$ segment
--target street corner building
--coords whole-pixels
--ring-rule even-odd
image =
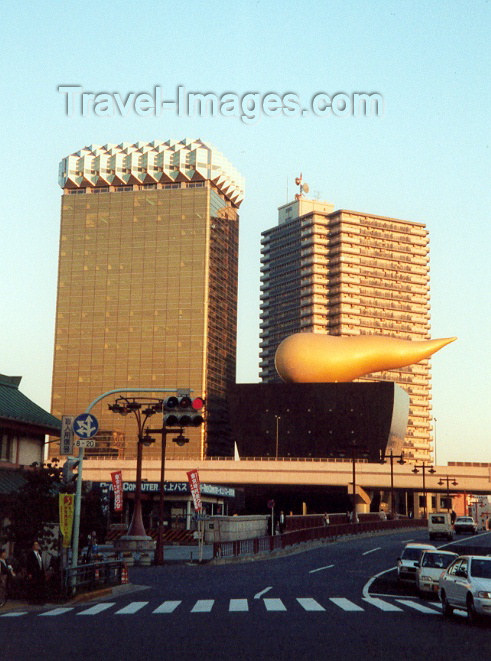
[[[60,436],[61,421],[42,408],[21,392],[20,387],[22,376],[9,376],[0,374],[0,531],[13,519],[12,505],[15,501],[17,491],[25,484],[26,480],[23,474],[23,469],[28,469],[34,465],[40,465],[44,462],[45,440],[47,435]],[[13,549],[13,544],[9,544],[9,550]]]
[[[206,399],[206,422],[200,429],[187,429],[190,442],[184,447],[168,446],[168,456],[201,457],[232,454],[230,435],[224,432],[227,422],[225,399],[228,388],[235,383],[236,356],[239,208],[244,196],[244,179],[221,153],[204,141],[189,139],[86,146],[60,162],[59,183],[62,189],[59,264],[52,397],[52,413],[57,416],[80,414],[98,395],[116,388],[171,388],[187,390]],[[136,455],[136,431],[133,420],[112,414],[105,399],[92,410],[100,422],[96,447],[86,453],[130,458]],[[160,449],[154,446],[146,450],[146,457],[158,456]]]

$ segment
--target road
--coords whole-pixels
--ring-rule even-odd
[[[55,608],[46,607],[36,612],[19,612],[0,617],[0,659],[11,661],[29,659],[34,655],[40,660],[68,657],[74,660],[96,658],[107,660],[144,659],[215,660],[310,659],[384,660],[429,658],[435,660],[458,656],[468,661],[489,659],[491,647],[491,625],[470,628],[463,614],[444,620],[438,602],[419,599],[411,587],[399,589],[392,568],[406,541],[428,541],[427,531],[411,530],[330,543],[320,548],[276,559],[218,566],[178,565],[130,569],[130,581],[141,589],[104,600]],[[491,553],[491,532],[469,539],[457,538],[455,545],[479,545]],[[436,546],[452,547],[442,542]]]

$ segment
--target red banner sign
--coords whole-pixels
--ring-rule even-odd
[[[190,485],[190,489],[193,499],[194,507],[197,512],[202,509],[201,494],[200,484],[198,470],[194,469],[187,473],[188,480]]]
[[[122,471],[111,472],[111,477],[113,486],[114,498],[114,512],[123,512],[123,490]]]

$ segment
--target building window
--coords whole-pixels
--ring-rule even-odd
[[[9,462],[11,453],[11,436],[6,432],[0,432],[0,461]]]

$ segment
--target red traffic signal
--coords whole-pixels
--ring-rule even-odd
[[[199,411],[204,407],[204,401],[202,397],[192,398],[186,395],[180,397],[174,396],[167,398],[164,402],[164,424],[168,427],[199,427],[204,421],[203,415]]]

